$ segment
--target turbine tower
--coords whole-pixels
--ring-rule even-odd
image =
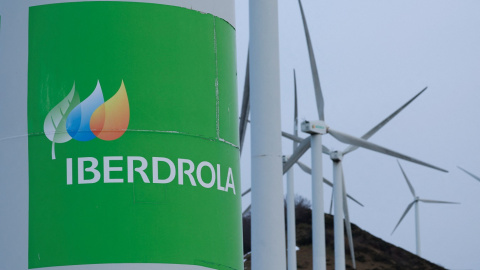
[[[249,0],[250,32],[249,66],[251,107],[251,129],[252,207],[251,227],[252,237],[252,269],[265,269],[286,270],[283,194],[282,175],[282,160],[280,120],[280,91],[278,19],[278,0]]]
[[[403,219],[412,207],[414,204],[415,206],[415,221],[416,243],[416,255],[421,256],[420,240],[420,236],[419,213],[419,202],[431,203],[452,204],[460,204],[457,202],[453,202],[433,200],[422,199],[418,196],[417,196],[413,187],[402,167],[399,161],[397,160],[403,175],[406,181],[413,196],[413,200],[407,207],[391,234],[393,234]]]

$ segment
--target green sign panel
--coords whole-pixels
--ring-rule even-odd
[[[29,136],[29,268],[93,264],[130,263],[148,263],[194,265],[215,269],[242,269],[241,220],[235,49],[235,29],[221,18],[188,9],[156,4],[117,2],[78,2],[31,7],[29,13],[28,121]]]

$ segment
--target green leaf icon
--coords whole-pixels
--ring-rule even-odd
[[[66,129],[66,123],[67,117],[73,108],[74,108],[80,103],[80,99],[77,92],[75,90],[75,84],[74,82],[72,89],[68,95],[49,112],[45,119],[44,126],[44,132],[46,136],[52,143],[52,159],[55,159],[55,143],[64,143],[72,139],[72,138],[68,133]]]

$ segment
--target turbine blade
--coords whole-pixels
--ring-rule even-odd
[[[248,189],[241,194],[242,197],[247,194],[251,192],[251,188]]]
[[[242,213],[242,217],[244,215],[249,211],[250,211],[251,207],[251,203]]]
[[[289,159],[284,163],[283,168],[283,174],[285,174],[300,158],[310,147],[311,146],[311,142],[310,138],[307,138],[301,141],[299,145]]]
[[[308,174],[312,175],[311,174],[311,168],[309,167],[305,164],[299,161],[296,162],[302,170]]]
[[[332,192],[331,199],[330,203],[329,214],[332,215],[333,204],[334,190],[332,187]]]
[[[399,221],[395,227],[391,234],[392,235],[403,219],[408,212],[416,201],[414,201],[410,203],[407,207],[405,211],[401,217]]]
[[[477,176],[464,169],[459,166],[457,166],[458,168],[466,173],[475,179],[479,181],[480,181],[480,177]]]
[[[374,144],[363,139],[357,138],[347,134],[329,128],[327,133],[329,133],[338,140],[344,143],[349,144],[356,145],[360,147],[364,148],[381,153],[395,157],[415,163],[428,167],[444,172],[448,172],[448,171],[419,160],[399,153],[381,146]]]
[[[423,199],[419,199],[419,201],[427,203],[435,203],[450,204],[461,204],[458,202],[453,202],[443,201],[433,200]]]
[[[319,117],[319,121],[320,120],[324,121],[324,101],[320,85],[320,82],[316,63],[314,54],[311,40],[307,24],[304,12],[302,5],[301,0],[299,0],[299,5],[301,13],[306,39],[308,50],[309,56],[312,75],[315,93],[316,99],[317,108]]]
[[[250,91],[249,70],[249,52],[247,55],[247,61],[246,72],[245,76],[244,89],[240,119],[239,132],[240,150],[240,154],[242,153],[245,136],[247,127],[250,108]]]
[[[299,161],[296,162],[303,171],[309,174],[311,174],[311,168],[306,165],[303,163]],[[347,193],[347,197],[359,205],[363,207],[364,207],[364,205],[353,197],[348,194]],[[325,178],[323,178],[323,182],[328,185],[328,186],[333,187],[333,183]]]
[[[297,88],[296,77],[295,68],[294,71],[294,135],[297,136],[298,136],[298,110],[297,93]]]
[[[323,178],[323,182],[329,186],[333,188],[333,183],[325,178]]]
[[[363,207],[365,206],[360,202],[351,196],[347,193],[347,197],[359,205]]]
[[[384,126],[412,102],[428,88],[429,87],[426,87],[418,93],[398,109],[378,124],[373,128],[363,135],[361,138],[367,140],[379,130]],[[347,147],[343,153],[346,154],[355,150],[359,147],[357,146],[353,146],[351,145]]]
[[[344,210],[345,222],[346,229],[350,252],[353,268],[354,269],[356,269],[355,255],[354,252],[353,238],[349,216],[347,198],[346,187],[344,177],[343,167],[340,162],[341,177],[342,181],[343,205]]]
[[[416,194],[413,187],[408,178],[406,174],[403,169],[398,160],[397,161],[398,165],[399,165],[402,172],[407,183],[412,194],[415,199],[416,195]]]
[[[363,207],[364,207],[364,205],[354,198],[349,195],[346,191],[346,187],[344,181],[345,176],[344,178],[343,165],[341,168],[342,178],[344,189],[344,193],[347,195],[345,196],[349,198],[353,201],[359,205]]]
[[[297,142],[301,142],[305,139],[282,131],[282,136],[289,139],[294,141]],[[322,146],[322,153],[329,155],[330,153],[330,149],[323,145]]]
[[[302,138],[296,135],[295,135],[285,132],[282,131],[282,136],[296,142],[300,142],[304,140],[306,138]]]

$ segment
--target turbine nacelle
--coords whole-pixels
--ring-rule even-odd
[[[327,127],[324,121],[318,120],[314,120],[316,121],[305,121],[301,123],[301,130],[306,133],[313,134],[320,134],[322,135],[327,133]]]
[[[339,162],[339,161],[343,160],[343,153],[339,151],[335,150],[335,151],[330,152],[330,156],[331,160],[335,162]]]

